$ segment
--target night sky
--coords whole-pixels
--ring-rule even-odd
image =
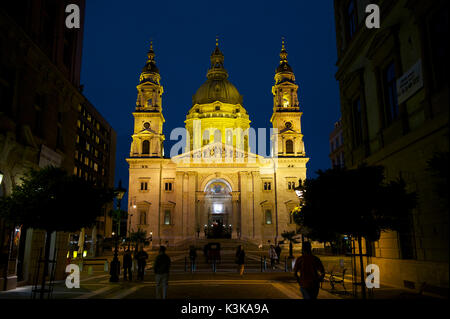
[[[335,38],[334,14],[332,1],[158,1],[138,0],[120,1],[89,0],[86,5],[86,12],[83,51],[82,80],[85,95],[117,132],[116,175],[116,186],[120,178],[128,188],[128,166],[125,159],[129,154],[133,122],[132,114],[137,96],[136,88],[142,68],[146,62],[150,39],[153,40],[156,57],[164,88],[163,105],[165,143],[165,154],[168,155],[173,142],[169,141],[170,131],[176,127],[184,127],[185,116],[192,105],[192,96],[206,79],[206,73],[210,65],[210,57],[215,45],[215,36],[219,36],[219,46],[225,57],[225,67],[229,74],[229,79],[237,88],[244,99],[244,106],[249,113],[252,128],[271,127],[272,101],[271,87],[274,83],[274,72],[279,63],[279,54],[281,47],[281,36],[285,37],[289,63],[294,70],[298,86],[306,154],[310,159],[307,166],[308,177],[314,177],[316,170],[330,168],[328,137],[340,115],[338,84],[334,77],[337,60]]]

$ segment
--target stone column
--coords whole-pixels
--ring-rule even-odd
[[[242,230],[241,224],[240,203],[240,192],[236,191],[231,193],[232,197],[232,212],[231,216],[232,234],[232,238],[238,238],[239,235],[237,231],[239,229],[240,233]]]

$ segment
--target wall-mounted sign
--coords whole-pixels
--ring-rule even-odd
[[[423,87],[423,80],[422,71],[421,60],[420,60],[414,65],[397,80],[397,87],[398,103],[400,104],[404,102],[412,96],[419,90]]]
[[[39,167],[42,168],[46,167],[52,165],[50,166],[60,167],[62,160],[62,159],[61,155],[49,148],[42,144],[41,149],[39,163]]]

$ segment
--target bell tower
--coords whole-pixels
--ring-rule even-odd
[[[153,44],[151,41],[150,49],[148,53],[148,59],[142,71],[137,89],[138,93],[136,103],[135,112],[133,112],[134,122],[134,133],[132,136],[132,141],[130,153],[130,157],[164,157],[163,144],[165,138],[162,132],[163,128],[164,118],[162,112],[162,101],[163,87],[160,83],[161,76],[155,62],[155,54],[153,50]]]
[[[282,43],[282,48],[280,54],[280,65],[276,68],[275,83],[272,88],[273,100],[273,113],[270,121],[272,122],[273,128],[279,130],[272,135],[272,140],[276,150],[272,150],[273,156],[284,157],[305,157],[305,152],[303,138],[301,131],[301,115],[299,103],[297,94],[298,86],[295,82],[295,76],[292,69],[288,63],[284,40],[283,38]]]

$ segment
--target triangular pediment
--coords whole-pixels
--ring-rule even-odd
[[[225,163],[246,162],[250,161],[254,162],[257,160],[264,159],[264,157],[254,153],[239,149],[231,145],[228,145],[220,142],[216,142],[204,146],[198,149],[183,153],[172,157],[172,161],[177,162],[182,162],[188,160],[194,160],[194,162],[206,162]]]

